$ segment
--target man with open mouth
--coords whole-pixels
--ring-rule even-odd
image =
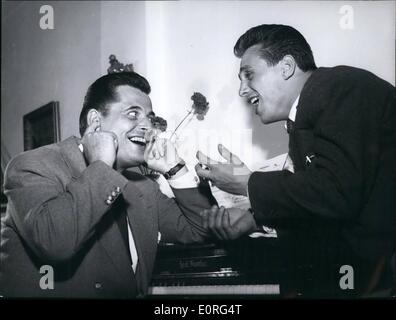
[[[302,34],[291,26],[263,24],[250,29],[238,39],[234,47],[234,53],[240,60],[239,76],[240,86],[239,93],[253,109],[263,124],[286,121],[289,135],[289,155],[294,165],[294,173],[287,170],[267,172],[251,172],[243,162],[220,144],[219,151],[228,162],[219,163],[198,152],[197,157],[206,168],[196,167],[197,173],[221,189],[230,193],[248,196],[252,208],[244,213],[244,229],[238,232],[242,235],[263,224],[277,229],[279,236],[289,242],[290,250],[282,253],[284,257],[295,255],[300,263],[308,264],[313,269],[306,273],[301,285],[297,290],[311,296],[332,296],[349,294],[359,296],[392,287],[391,261],[396,261],[396,99],[394,86],[368,71],[348,66],[337,66],[332,68],[316,67],[310,46]],[[232,212],[220,209],[204,211],[206,222],[215,235],[222,239],[229,239],[228,216],[242,211],[234,208]],[[345,266],[354,270],[354,284],[343,285],[341,277]]]
[[[148,133],[152,128],[152,105],[149,96],[150,86],[146,79],[134,72],[111,73],[98,79],[88,89],[80,116],[80,128],[81,138],[71,137],[59,143],[42,147],[16,156],[8,165],[5,176],[5,192],[8,198],[8,206],[2,230],[0,294],[5,297],[131,298],[146,295],[149,285],[157,247],[159,241],[186,243],[202,242],[210,236],[199,215],[202,210],[216,204],[207,185],[199,185],[199,180],[195,173],[189,171],[171,143]],[[164,174],[173,190],[176,199],[170,199],[161,193],[157,183],[131,169],[145,163],[151,169]]]

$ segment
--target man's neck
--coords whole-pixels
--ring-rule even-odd
[[[289,103],[288,101],[289,108],[288,113],[290,113],[290,111],[294,103],[299,96],[306,82],[311,75],[313,71],[310,71],[304,72],[301,71],[295,75],[295,78],[290,89],[291,94],[289,96]]]
[[[313,71],[308,71],[306,72],[302,72],[299,74],[297,76],[294,88],[293,98],[292,99],[292,103],[295,101],[300,94],[306,82],[309,78],[312,75]]]

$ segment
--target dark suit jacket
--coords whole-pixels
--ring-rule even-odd
[[[1,228],[1,263],[0,294],[6,296],[33,297],[128,298],[146,294],[155,260],[159,230],[163,241],[174,242],[202,242],[208,234],[201,226],[201,221],[198,213],[204,208],[210,207],[214,201],[207,189],[173,189],[177,200],[167,198],[161,193],[156,183],[139,174],[132,172],[122,175],[100,161],[95,162],[87,166],[82,154],[78,148],[77,138],[73,137],[60,143],[47,146],[23,153],[12,160],[8,166],[5,176],[5,192],[8,198],[7,212]],[[119,214],[127,213],[138,253],[138,264],[136,276],[133,272],[126,244],[123,240],[119,225]],[[41,276],[47,275],[38,273],[42,265],[49,265],[53,267],[55,279],[54,290],[42,290],[39,285]],[[109,205],[106,201],[113,191],[117,193],[117,186],[120,192]]]
[[[249,181],[249,195],[252,206],[258,220],[263,223],[276,227],[301,224],[310,229],[317,228],[315,222],[324,226],[332,226],[338,237],[360,257],[375,259],[394,250],[396,245],[396,111],[395,88],[391,85],[373,74],[364,70],[345,66],[339,66],[332,68],[320,68],[313,73],[304,86],[300,96],[294,127],[290,133],[289,144],[289,152],[295,166],[295,174],[285,171],[263,173],[254,171]],[[318,234],[318,238],[325,236]],[[311,163],[306,159],[310,157]]]

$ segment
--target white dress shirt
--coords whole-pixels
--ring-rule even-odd
[[[299,101],[300,95],[298,95],[298,96],[294,102],[289,113],[289,114],[288,118],[294,122],[295,122],[296,115],[297,109],[297,108]]]

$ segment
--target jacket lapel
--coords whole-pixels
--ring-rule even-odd
[[[100,244],[104,249],[117,270],[118,270],[119,278],[124,284],[128,281],[135,281],[132,268],[126,251],[127,249],[123,240],[120,229],[116,221],[119,215],[125,213],[119,209],[113,206],[112,211],[105,214],[105,215],[96,228],[96,232],[95,236]],[[59,143],[62,156],[69,167],[73,178],[78,178],[82,173],[86,169],[87,165],[83,154],[79,148],[79,139],[76,137],[71,137]]]
[[[124,284],[131,281],[131,285],[135,281],[132,267],[129,259],[127,253],[128,248],[126,248],[125,243],[122,238],[121,232],[119,227],[116,221],[120,215],[125,213],[116,208],[107,213],[96,229],[96,236],[98,241],[104,249],[115,267],[118,271],[118,277]]]
[[[146,292],[150,280],[156,252],[158,234],[157,218],[154,212],[154,206],[145,195],[153,192],[145,188],[146,179],[139,181],[130,181],[124,190],[123,194],[124,198],[127,203],[127,210],[130,227],[132,231],[138,255],[138,264],[136,272],[136,278],[139,288],[142,292]]]
[[[311,159],[314,155],[314,127],[320,114],[320,109],[315,105],[310,103],[310,101],[306,97],[304,90],[300,95],[299,103],[298,103],[294,126],[289,135],[289,153],[293,162],[296,171],[303,170],[311,164],[307,161],[307,157]]]
[[[293,162],[296,171],[303,170],[307,166],[306,161],[306,157],[313,154],[313,143],[314,139],[313,134],[313,129],[305,129],[297,128],[290,134],[289,141],[289,153]]]

